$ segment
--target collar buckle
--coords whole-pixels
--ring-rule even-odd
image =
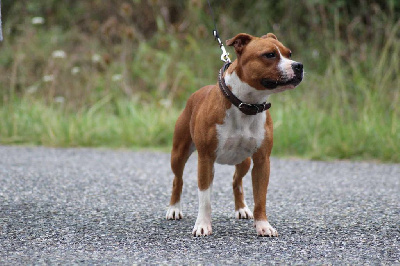
[[[243,102],[241,102],[238,107],[242,112],[245,109],[250,110],[254,110],[255,113],[260,113],[260,110],[258,106],[256,105]]]

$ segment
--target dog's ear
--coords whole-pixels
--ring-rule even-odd
[[[243,50],[244,47],[250,42],[253,37],[253,36],[250,35],[245,33],[241,33],[226,41],[226,43],[228,46],[232,46],[234,47],[237,54],[241,54]]]
[[[269,33],[265,35],[260,38],[266,39],[267,38],[272,38],[276,40],[278,40],[276,36],[272,33]]]

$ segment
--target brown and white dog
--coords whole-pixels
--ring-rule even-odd
[[[235,216],[239,219],[250,219],[254,217],[257,234],[263,236],[278,236],[277,232],[268,222],[266,212],[266,197],[270,171],[270,156],[273,144],[273,126],[271,117],[268,110],[252,115],[245,114],[227,99],[218,85],[210,85],[204,87],[192,94],[188,101],[186,106],[176,122],[171,157],[171,165],[174,176],[172,194],[169,208],[166,214],[167,219],[182,219],[181,196],[183,182],[182,178],[184,167],[190,155],[197,149],[198,153],[198,184],[199,206],[198,215],[193,231],[193,236],[204,236],[212,234],[211,219],[211,195],[214,173],[214,163],[235,165],[236,169],[233,178],[233,189],[235,204]],[[271,94],[295,88],[303,79],[303,65],[298,62],[291,60],[291,51],[278,41],[276,35],[269,33],[260,38],[242,33],[227,41],[227,45],[234,47],[237,58],[224,73],[223,77],[226,84],[236,97],[247,104],[259,104],[265,102]],[[252,179],[254,202],[254,210],[252,214],[244,199],[242,179],[249,170],[251,162],[250,156],[253,160]]]

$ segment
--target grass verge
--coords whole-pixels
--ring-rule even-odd
[[[1,121],[0,134],[0,143],[7,144],[28,144],[63,147],[77,146],[96,147],[165,147],[171,145],[174,121],[178,115],[177,110],[154,105],[143,105],[126,101],[114,101],[109,97],[105,97],[90,108],[75,112],[69,112],[56,105],[50,106],[37,101],[31,102],[25,99],[0,107],[0,117]]]
[[[54,105],[50,106],[37,101],[32,102],[27,99],[16,101],[11,105],[0,107],[0,143],[7,144],[28,144],[63,147],[78,146],[95,147],[156,148],[168,150],[172,143],[172,136],[175,122],[180,112],[176,107],[166,107],[156,104],[140,104],[130,101],[115,101],[109,97],[105,97],[90,108],[75,112],[66,112],[62,107]],[[355,111],[350,107],[344,107],[337,112],[318,109],[318,102],[309,101],[304,97],[298,97],[304,93],[305,88],[271,97],[273,105],[270,111],[274,121],[274,156],[293,156],[324,160],[335,159],[378,160],[384,162],[400,162],[400,134],[400,130],[397,117],[392,115],[385,106],[377,104],[370,108]]]

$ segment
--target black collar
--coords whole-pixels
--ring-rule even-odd
[[[220,70],[219,73],[218,80],[219,86],[224,96],[243,113],[247,115],[255,115],[269,109],[271,107],[271,103],[266,103],[266,102],[259,104],[252,104],[246,103],[237,98],[227,86],[223,77],[223,73],[224,73],[231,63],[230,62],[226,62]]]

